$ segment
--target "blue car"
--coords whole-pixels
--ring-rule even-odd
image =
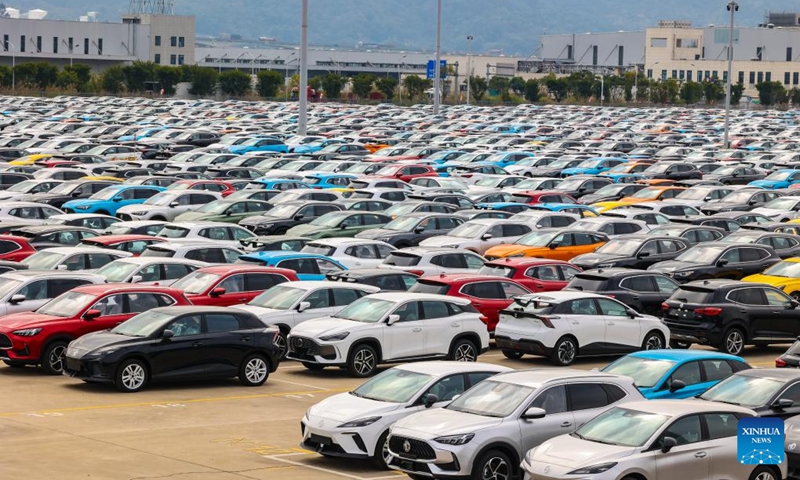
[[[762,180],[756,180],[749,183],[748,185],[766,189],[780,189],[787,188],[796,183],[800,183],[800,170],[788,169],[782,169],[774,172]]]
[[[736,372],[752,368],[749,364],[740,357],[712,351],[663,349],[665,350],[648,350],[632,353],[615,361],[602,369],[602,372],[629,376],[633,378],[635,384],[646,399],[680,399],[691,398],[701,394],[722,380]]]
[[[627,163],[627,160],[619,158],[595,158],[584,161],[575,167],[566,169],[561,172],[562,177],[577,175],[597,175],[607,171],[620,164]]]
[[[249,181],[248,187],[249,189],[252,184],[254,189],[256,184],[262,185],[264,189],[271,190],[278,190],[283,191],[298,188],[311,188],[305,181],[292,179],[279,179],[264,177],[255,179]]]
[[[529,152],[511,152],[498,152],[482,160],[482,162],[490,163],[502,168],[512,165],[525,158],[532,157],[536,154]]]
[[[281,139],[267,137],[265,138],[254,138],[240,144],[228,147],[229,152],[237,155],[241,155],[252,152],[267,152],[288,153],[289,148]]]
[[[435,153],[425,158],[426,163],[432,163],[438,165],[444,164],[452,161],[464,154],[469,152],[458,150],[443,150]]]
[[[356,175],[334,173],[330,174],[326,173],[312,173],[304,177],[305,183],[313,188],[320,189],[342,188],[346,188],[349,184],[351,180],[358,178]]]
[[[160,131],[165,129],[167,127],[151,127],[140,130],[133,134],[121,136],[116,140],[120,141],[134,141],[142,139],[147,138]]]
[[[502,211],[513,213],[519,213],[531,209],[534,205],[520,203],[510,202],[492,202],[490,203],[481,203],[476,205],[477,209],[493,210],[497,210]]]
[[[252,263],[264,266],[290,269],[295,271],[299,279],[305,281],[325,280],[327,274],[334,273],[348,269],[337,261],[322,255],[307,253],[275,251],[263,251],[246,254],[239,257],[239,262],[243,262]]]
[[[312,142],[302,145],[297,145],[292,149],[293,153],[304,153],[304,154],[317,152],[330,145],[335,144],[343,144],[348,142],[342,139],[325,139]]]
[[[62,210],[67,213],[94,213],[115,216],[118,209],[123,206],[130,205],[142,204],[149,198],[167,189],[162,187],[147,185],[126,185],[122,184],[107,187],[100,191],[85,199],[79,199],[68,201],[63,205]]]

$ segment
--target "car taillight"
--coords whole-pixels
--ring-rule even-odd
[[[536,318],[541,321],[541,323],[545,325],[548,328],[554,329],[555,328],[551,320],[556,317],[537,316]]]
[[[665,302],[664,301],[661,305],[661,309],[664,311],[668,311],[670,308],[670,306]]]
[[[788,366],[787,363],[781,358],[779,357],[775,359],[775,364],[776,368],[784,368]]]
[[[694,313],[701,315],[711,316],[715,316],[719,315],[722,311],[722,309],[717,307],[705,307],[703,308],[699,308],[694,310]]]
[[[407,272],[413,274],[417,276],[422,276],[426,273],[422,270],[407,270]]]
[[[488,317],[481,315],[479,318],[483,323],[488,325]]]

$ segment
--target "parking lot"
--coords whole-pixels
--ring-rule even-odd
[[[406,478],[397,472],[376,470],[370,463],[326,458],[300,448],[299,420],[307,408],[328,396],[351,389],[362,382],[335,368],[312,373],[295,362],[284,362],[264,386],[251,389],[240,387],[236,380],[212,382],[158,385],[136,394],[123,395],[106,386],[84,384],[68,378],[43,376],[37,368],[13,369],[0,366],[0,391],[5,393],[0,411],[0,434],[5,440],[0,452],[0,470],[5,478],[52,478],[56,473],[61,480],[97,478],[110,480],[172,478],[223,480],[241,478],[311,480],[347,478],[357,480]],[[530,357],[517,361],[509,360],[493,349],[479,360],[518,368],[552,368],[545,359]],[[777,345],[767,348],[749,348],[744,356],[754,367],[774,366],[774,358],[785,351],[785,346]],[[578,360],[575,367],[587,370],[607,365],[613,356]]]

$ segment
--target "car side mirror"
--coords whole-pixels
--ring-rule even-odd
[[[96,309],[91,309],[84,313],[85,314],[81,317],[85,320],[90,321],[94,320],[100,316],[101,315],[101,311]]]
[[[118,202],[122,201],[122,198],[120,197],[115,197],[111,200],[114,202]]]
[[[738,177],[738,173],[734,172],[732,175],[733,179],[734,178]]]
[[[434,394],[428,394],[423,398],[424,405],[426,409],[431,408],[434,404],[439,402],[440,400],[438,396]]]
[[[64,271],[68,269],[68,266],[65,264],[61,264],[56,267],[56,270]]]
[[[792,310],[797,308],[800,307],[800,302],[799,302],[795,300],[791,300],[790,304],[785,308],[788,310]]]
[[[310,308],[311,306],[310,302],[300,302],[296,308],[297,312],[300,313]]]
[[[400,316],[395,314],[391,315],[390,314],[387,321],[387,325],[391,326],[392,325],[396,323],[400,320]]]
[[[419,234],[423,233],[425,229],[424,227],[417,227],[414,229],[414,233]]]
[[[632,309],[628,309],[627,311],[626,309],[626,313],[629,318],[634,319],[638,317],[639,315],[636,311]]]
[[[670,393],[674,393],[686,387],[686,385],[683,381],[679,380],[675,380],[670,383],[669,388]]]
[[[748,202],[748,205],[756,205],[758,202],[754,200],[750,200],[752,201]]]
[[[645,258],[650,256],[650,252],[642,252],[637,255],[637,258]]]
[[[218,288],[220,287],[212,289],[209,295],[212,297],[218,297],[226,293],[226,289],[224,288]]]
[[[340,229],[345,229],[347,228],[347,224],[343,223],[342,222],[339,226]]]
[[[541,408],[531,407],[524,412],[521,419],[527,420],[531,420],[544,418],[546,415],[546,411]]]
[[[773,409],[782,410],[788,408],[789,408],[795,405],[795,402],[789,399],[785,398],[780,398],[770,406]]]
[[[716,266],[718,267],[722,267],[726,266],[729,262],[727,259],[722,259],[718,261],[717,260]]]
[[[299,221],[303,219],[304,217],[304,215],[303,214],[299,214],[294,216],[294,220]]]
[[[672,437],[665,437],[662,444],[661,451],[663,453],[668,453],[673,447],[677,446],[678,443],[676,439]]]
[[[169,207],[174,208],[179,206],[179,202],[175,201],[177,202],[171,202],[169,205]]]
[[[557,242],[553,242],[548,245],[548,247],[551,249],[556,249],[558,247],[559,243]]]
[[[174,337],[174,333],[172,330],[168,329],[163,331],[161,337],[163,341],[167,341]]]
[[[490,239],[493,238],[492,234],[486,233],[480,238],[485,241]]]
[[[22,302],[25,301],[26,297],[24,295],[20,294],[15,294],[9,299],[9,303],[13,304],[17,304]]]
[[[130,283],[140,283],[143,279],[144,278],[140,275],[135,275],[131,278]]]

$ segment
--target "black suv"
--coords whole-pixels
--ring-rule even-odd
[[[690,245],[694,245],[705,242],[710,242],[719,241],[729,233],[721,228],[701,225],[691,225],[671,224],[655,228],[649,232],[650,235],[659,236],[678,237],[687,241]]]
[[[641,313],[660,316],[662,312],[662,304],[680,285],[672,279],[661,274],[621,268],[591,270],[577,273],[567,285],[564,290],[590,292],[610,296]]]
[[[618,267],[644,269],[655,263],[674,259],[684,251],[690,248],[690,244],[682,238],[663,236],[655,236],[643,234],[625,235],[612,239],[594,252],[580,255],[573,259],[572,263],[584,269]]]
[[[759,273],[781,260],[773,248],[761,245],[728,243],[720,242],[707,242],[688,249],[674,260],[661,262],[651,265],[647,270],[667,274],[683,284],[691,281],[715,278],[724,278],[738,280],[746,276]]]
[[[327,281],[336,281],[363,284],[377,287],[384,291],[407,291],[410,287],[416,283],[417,276],[411,273],[398,270],[384,269],[355,269],[331,273],[326,275]]]
[[[418,245],[422,240],[436,236],[447,235],[450,231],[464,223],[464,219],[456,215],[448,214],[424,213],[412,213],[398,217],[380,228],[376,228],[361,232],[355,235],[356,238],[379,240],[390,244],[398,248],[404,248]]]
[[[768,285],[727,280],[703,280],[682,285],[664,304],[664,324],[670,328],[672,348],[687,348],[692,344],[711,345],[724,352],[736,355],[741,353],[745,345],[763,345],[793,342],[800,334],[800,324],[797,320],[800,304],[778,289]]]
[[[264,215],[248,217],[240,221],[239,225],[249,229],[256,235],[284,235],[288,229],[297,225],[305,224],[327,213],[343,210],[340,206],[327,202],[287,202],[278,205]]]
[[[734,192],[728,195],[718,202],[704,204],[700,209],[705,215],[712,215],[717,213],[738,211],[740,212],[749,211],[755,208],[760,207],[770,201],[780,197],[780,193],[768,190],[748,189],[743,189]]]
[[[750,244],[765,245],[773,248],[779,256],[783,259],[794,257],[800,255],[800,236],[792,234],[775,232],[767,232],[752,230],[746,230],[742,229],[737,231],[726,237],[722,241],[728,243]]]

